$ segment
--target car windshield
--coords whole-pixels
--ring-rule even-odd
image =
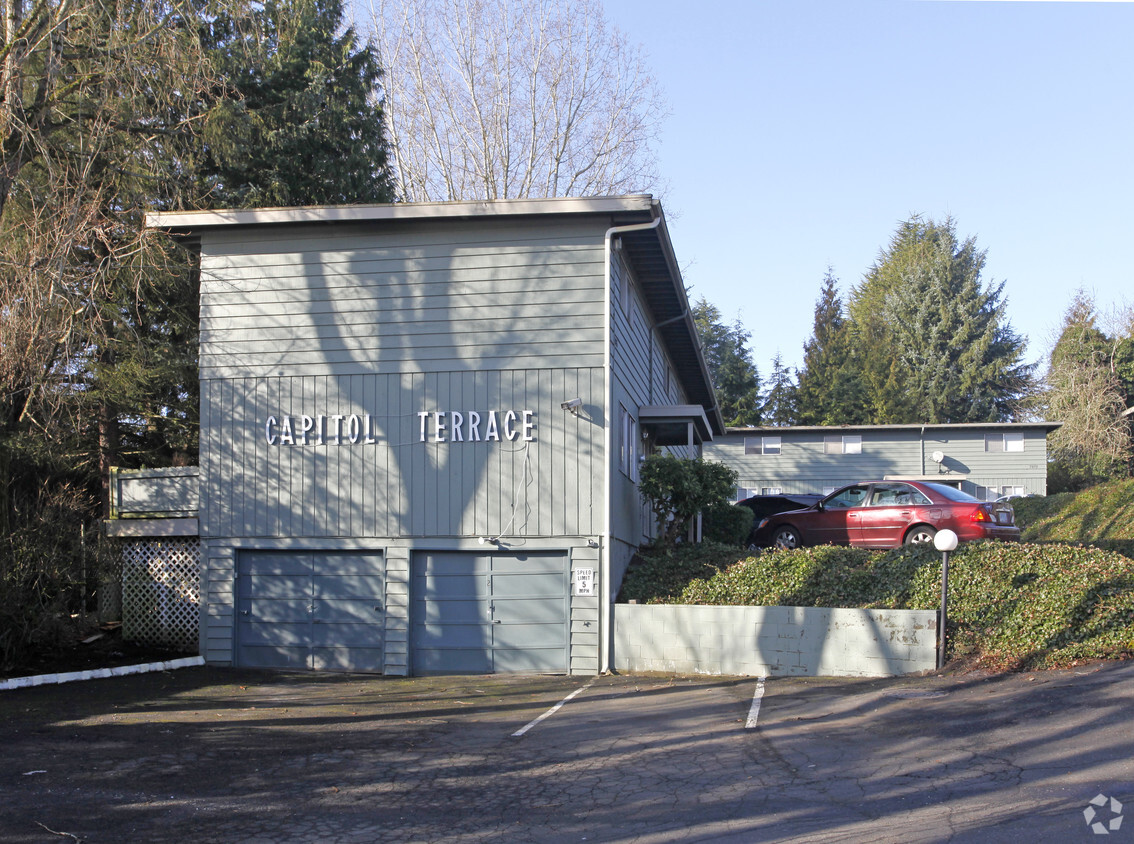
[[[980,503],[980,499],[958,489],[941,483],[928,482],[925,485],[934,491],[952,501],[969,503],[973,502]]]

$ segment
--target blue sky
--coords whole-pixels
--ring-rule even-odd
[[[953,0],[701,0],[606,0],[607,18],[646,48],[672,109],[659,150],[666,187],[660,191],[679,261],[694,299],[704,294],[731,321],[738,315],[752,335],[752,353],[764,377],[777,350],[789,366],[798,366],[812,326],[814,304],[828,265],[845,291],[861,279],[901,222],[916,212],[937,219],[954,216],[960,237],[974,236],[987,253],[984,280],[1004,283],[1010,323],[1028,339],[1028,360],[1042,358],[1077,287],[1089,291],[1102,308],[1134,303],[1134,3]]]

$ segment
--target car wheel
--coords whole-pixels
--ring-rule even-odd
[[[799,533],[792,527],[786,525],[775,530],[773,534],[772,543],[774,547],[782,549],[793,549],[801,547],[802,542]]]
[[[933,527],[926,525],[918,525],[910,530],[906,535],[904,541],[906,545],[933,543],[937,531]]]

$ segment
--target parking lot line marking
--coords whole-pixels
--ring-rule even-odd
[[[572,692],[550,709],[532,721],[516,732],[511,735],[514,737],[519,737],[523,735],[533,727],[555,713],[565,704],[577,695],[591,687],[595,681],[591,680],[590,682]]]
[[[745,729],[751,729],[756,727],[761,703],[765,688],[765,677],[760,676],[757,681],[756,688],[746,723]]]

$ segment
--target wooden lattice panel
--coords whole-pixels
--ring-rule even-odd
[[[123,639],[139,643],[191,652],[197,652],[200,605],[200,545],[198,537],[138,540],[126,543],[123,548],[122,601]]]

